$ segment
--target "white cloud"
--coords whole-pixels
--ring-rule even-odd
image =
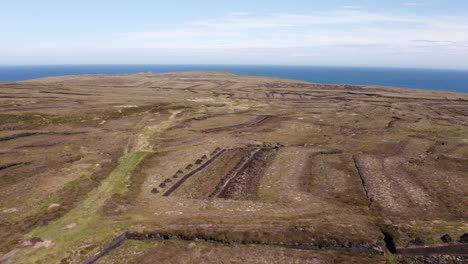
[[[188,26],[211,28],[221,28],[225,30],[243,29],[244,30],[252,29],[285,28],[314,25],[331,25],[360,24],[372,22],[416,23],[421,22],[414,18],[377,13],[373,13],[354,10],[336,10],[338,11],[323,12],[319,12],[307,14],[287,14],[289,13],[274,14],[262,17],[261,18],[252,16],[248,17],[231,17],[188,22]]]
[[[413,16],[397,16],[378,13],[355,11],[335,11],[310,14],[275,14],[263,17],[256,17],[250,16],[239,18],[228,17],[224,18],[188,22],[185,27],[148,32],[128,32],[114,35],[121,41],[134,41],[146,46],[178,48],[185,49],[213,49],[220,48],[225,49],[248,48],[280,48],[300,46],[337,45],[380,45],[387,44],[412,46],[415,40],[424,40],[436,42],[455,43],[468,41],[468,18],[462,17],[436,17],[432,18]],[[379,23],[385,23],[385,27],[379,26]]]
[[[347,9],[362,9],[362,6],[354,5],[345,5],[340,8]]]
[[[407,6],[424,6],[425,4],[426,3],[418,2],[405,2],[404,5]]]

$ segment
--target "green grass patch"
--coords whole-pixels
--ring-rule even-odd
[[[21,261],[28,263],[39,263],[48,259],[61,259],[65,253],[75,248],[84,241],[93,241],[99,243],[99,241],[105,241],[113,237],[116,226],[104,219],[99,210],[112,195],[124,193],[128,187],[129,178],[132,172],[135,168],[148,154],[147,152],[136,152],[122,157],[120,163],[114,171],[102,182],[100,186],[89,193],[85,200],[63,217],[52,223],[46,226],[35,229],[28,237],[39,237],[50,240],[54,243],[53,247],[46,249],[30,249],[22,252]],[[76,227],[69,230],[65,230],[65,226],[75,222]]]

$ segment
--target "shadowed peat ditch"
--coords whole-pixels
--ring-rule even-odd
[[[231,240],[216,238],[215,236],[189,235],[174,233],[160,233],[156,232],[144,233],[129,232],[127,231],[116,237],[100,251],[83,262],[85,264],[92,264],[102,257],[106,255],[113,250],[124,244],[127,240],[150,241],[164,241],[173,240],[201,242],[230,245],[251,245],[277,247],[304,250],[313,250],[336,251],[355,253],[380,255],[385,253],[381,249],[374,245],[363,245],[355,244],[345,245],[336,243],[326,244],[300,243],[295,242],[281,243],[276,243],[257,241],[250,239],[248,241],[244,240]]]
[[[259,180],[262,176],[269,158],[275,153],[272,151],[280,147],[262,147],[252,149],[225,175],[221,179],[212,193],[207,196],[213,198],[238,199],[254,199],[256,195],[256,191],[255,186],[257,186]]]
[[[314,250],[335,251],[376,255],[380,255],[386,253],[376,245],[367,244],[347,244],[347,245],[335,243],[324,244],[302,243],[292,242],[282,243],[278,243],[259,241],[253,239],[245,240],[231,240],[218,238],[213,235],[188,235],[180,233],[166,233],[158,232],[140,233],[127,231],[121,234],[114,239],[100,251],[83,262],[85,264],[92,264],[102,257],[106,255],[113,250],[124,244],[127,240],[150,241],[164,241],[173,240],[211,243],[229,245],[251,245],[277,247],[304,250]],[[383,232],[385,245],[388,253],[404,256],[420,256],[443,255],[456,255],[463,256],[468,255],[468,243],[420,247],[398,248],[395,244],[392,237],[389,233]]]
[[[29,164],[32,162],[20,162],[18,163],[12,163],[4,165],[0,165],[0,170],[4,170],[10,168],[19,166]]]
[[[448,245],[429,246],[421,247],[398,248],[397,247],[396,253],[400,255],[416,256],[419,255],[425,256],[426,255],[463,255],[468,256],[468,244],[450,244]]]
[[[203,169],[210,164],[226,151],[226,149],[223,149],[217,153],[210,159],[206,162],[196,169],[192,171],[184,176],[175,184],[167,191],[162,195],[164,196],[168,196],[174,192],[176,190],[189,178]]]
[[[227,126],[221,127],[211,128],[202,130],[202,132],[207,133],[219,132],[227,130],[231,130],[243,128],[250,127],[258,125],[263,122],[273,117],[274,116],[266,115],[265,116],[261,116],[257,117],[254,119],[240,124]]]
[[[16,139],[21,138],[29,137],[39,135],[70,135],[83,134],[88,132],[23,132],[25,133],[20,133],[8,136],[2,137],[0,138],[0,142],[4,141],[8,141]]]

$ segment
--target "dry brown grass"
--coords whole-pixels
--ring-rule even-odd
[[[191,237],[193,241],[180,240],[136,242],[130,240],[101,260],[109,264],[118,259],[123,263],[173,260],[182,263],[232,261],[255,263],[270,262],[332,263],[344,261],[358,263],[392,263],[397,259],[387,253],[383,256],[369,254],[299,250],[276,246],[289,243],[307,244],[330,249],[347,247],[386,250],[382,230],[393,235],[397,247],[407,247],[418,243],[437,244],[444,233],[456,237],[467,231],[468,185],[468,137],[468,95],[462,94],[405,89],[316,84],[269,78],[245,77],[213,72],[192,73],[79,76],[58,77],[14,83],[0,83],[0,229],[3,241],[0,248],[10,262],[77,263],[94,254],[114,237],[124,231]],[[223,198],[208,198],[219,183],[237,169],[251,150],[269,148],[268,155],[261,155],[234,174]],[[14,248],[18,241],[38,236],[54,243],[50,248]],[[167,197],[162,195],[184,176],[201,166],[200,170],[192,175]],[[204,167],[216,149],[227,149],[223,154]],[[196,242],[196,237],[223,243]]]

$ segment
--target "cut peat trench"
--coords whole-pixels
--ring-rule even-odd
[[[28,132],[26,133],[21,133],[13,135],[0,138],[0,142],[5,141],[13,140],[19,138],[28,137],[36,135],[46,134],[47,133],[37,132]]]
[[[21,162],[19,163],[13,163],[1,166],[0,165],[0,170],[4,170],[10,168],[22,165],[28,164],[29,163]]]
[[[389,233],[382,230],[383,236],[384,234],[384,239],[385,245],[388,251],[392,254],[396,254],[396,248],[393,237]]]
[[[226,130],[229,130],[241,128],[255,126],[273,117],[274,116],[266,115],[264,116],[260,116],[252,120],[241,124],[228,126],[214,128],[206,129],[202,130],[202,132],[209,133],[218,132]]]
[[[82,264],[92,264],[112,251],[122,245],[128,240],[145,241],[172,241],[176,240],[183,241],[190,241],[210,243],[216,244],[233,245],[260,246],[267,246],[281,248],[286,248],[294,250],[318,250],[331,251],[346,252],[362,254],[380,255],[384,253],[383,251],[371,246],[362,246],[358,245],[354,246],[342,245],[320,245],[309,243],[272,243],[257,241],[233,241],[217,239],[212,237],[204,237],[200,236],[196,237],[192,236],[188,236],[181,234],[142,233],[135,233],[127,231],[116,237],[107,245],[101,250],[94,255],[85,260]]]
[[[81,93],[66,92],[50,91],[39,91],[39,93],[55,94],[70,95],[88,96],[103,96],[98,94]]]
[[[123,244],[127,239],[128,233],[126,232],[122,234],[113,239],[111,242],[96,254],[84,261],[83,264],[92,264],[96,262],[97,260],[106,255],[112,250],[117,248]]]
[[[243,200],[257,199],[257,189],[258,183],[264,172],[264,170],[274,154],[273,150],[278,149],[278,146],[274,147],[259,147],[252,149],[224,176],[216,186],[213,192],[207,197],[214,198],[223,198]]]
[[[257,148],[250,151],[247,156],[237,163],[234,167],[228,174],[223,177],[215,188],[215,189],[208,197],[212,198],[221,197],[225,197],[227,193],[226,193],[228,188],[229,188],[231,181],[232,181],[246,170],[248,166],[253,160],[255,156],[263,149]]]
[[[14,148],[14,149],[31,148],[49,147],[52,147],[60,144],[59,142],[55,142],[55,143],[36,144],[26,145],[19,146]]]
[[[15,134],[13,135],[0,138],[0,142],[5,141],[13,140],[15,139],[33,136],[38,135],[71,135],[87,133],[88,132],[27,132],[23,133]]]
[[[176,190],[188,179],[195,174],[203,169],[211,163],[222,154],[227,150],[225,149],[223,149],[217,153],[210,159],[206,162],[196,169],[192,171],[184,176],[168,190],[162,195],[164,196],[168,196],[174,192]]]
[[[322,151],[311,153],[311,156],[330,155],[341,154],[343,154],[343,151],[339,150],[325,150],[323,151]]]
[[[193,241],[231,245],[247,245],[270,246],[294,249],[311,250],[328,250],[368,254],[382,254],[384,252],[374,247],[357,245],[353,246],[345,245],[319,245],[311,243],[297,243],[293,242],[285,243],[279,243],[265,242],[252,240],[246,241],[240,240],[230,240],[220,239],[210,236],[206,236],[200,235],[196,236],[180,234],[166,234],[154,232],[155,233],[140,233],[126,232],[126,239],[130,240],[149,241],[147,240],[163,241],[172,240]]]
[[[453,244],[449,245],[431,246],[420,247],[398,248],[396,250],[397,255],[411,256],[416,256],[421,255],[419,256],[436,255],[459,255],[468,256],[468,244]]]
[[[370,208],[373,202],[372,198],[369,196],[369,192],[367,186],[366,188],[366,183],[362,172],[360,163],[358,157],[357,158],[354,154],[353,157],[353,161],[360,179],[361,180],[361,184],[365,193],[369,203],[368,206]]]

